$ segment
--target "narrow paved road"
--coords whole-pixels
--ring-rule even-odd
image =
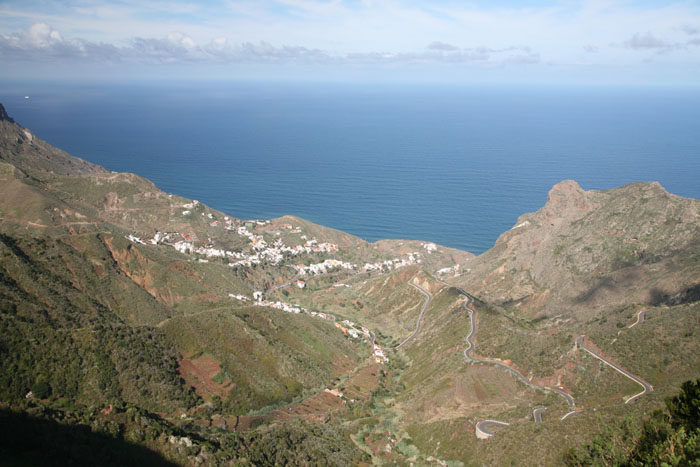
[[[466,309],[469,313],[471,321],[471,330],[466,339],[468,346],[464,351],[464,355],[467,361],[478,363],[486,363],[494,365],[506,370],[528,386],[546,392],[555,392],[565,399],[571,410],[560,418],[562,421],[580,412],[575,406],[575,401],[571,395],[558,388],[553,388],[536,385],[529,381],[518,371],[498,361],[487,359],[480,359],[473,356],[474,346],[473,339],[477,331],[477,315],[476,310],[472,308],[473,298],[464,290],[457,288],[458,292],[467,298]],[[626,404],[636,400],[643,395],[653,391],[653,387],[645,381],[591,350],[585,346],[585,336],[580,336],[575,341],[578,346],[625,376],[639,384],[644,389],[639,393],[634,395],[625,400]],[[488,427],[493,426],[507,426],[508,423],[491,420],[477,422],[476,429],[477,438],[484,439],[491,437],[494,433]],[[533,416],[536,423],[542,422],[542,414],[547,407],[536,407],[533,411]],[[646,310],[642,310],[637,315],[637,321],[631,327],[641,323],[645,318]]]
[[[465,306],[470,315],[471,321],[471,331],[466,339],[469,346],[464,351],[464,355],[467,360],[471,362],[492,364],[506,370],[518,379],[527,385],[535,389],[546,392],[552,392],[556,393],[565,399],[570,408],[575,408],[575,402],[572,396],[560,389],[541,386],[534,384],[526,378],[518,371],[498,361],[487,359],[478,359],[473,356],[473,351],[474,347],[473,338],[477,330],[477,325],[476,312],[471,306],[473,299],[468,293],[457,287],[458,291],[467,298],[467,302]]]
[[[582,410],[572,410],[561,417],[560,420],[562,421],[571,416],[576,414],[580,412]]]
[[[483,439],[489,438],[495,434],[490,428],[491,427],[497,426],[504,427],[510,425],[507,423],[494,420],[485,420],[479,421],[476,425],[476,433],[478,438]]]
[[[426,300],[421,311],[417,321],[416,327],[413,333],[397,346],[390,348],[385,349],[387,350],[395,351],[398,350],[410,341],[414,337],[418,334],[421,328],[425,313],[431,302],[433,297],[428,291],[421,287],[409,281],[408,284],[415,288],[425,296]]]
[[[641,310],[637,315],[637,319],[635,323],[631,324],[628,328],[632,328],[639,324],[640,324],[644,321],[646,314],[647,310]]]
[[[536,423],[540,423],[543,421],[542,418],[542,412],[543,412],[548,408],[540,406],[533,409],[533,414],[534,420]]]
[[[628,378],[640,385],[644,389],[639,393],[634,395],[625,400],[625,404],[635,401],[643,395],[653,391],[653,387],[645,381],[629,372],[611,361],[593,351],[585,346],[585,336],[581,336],[576,339],[576,344],[581,348]]]

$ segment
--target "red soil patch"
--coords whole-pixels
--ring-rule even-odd
[[[183,359],[180,363],[178,370],[180,374],[187,384],[193,387],[199,396],[206,399],[216,396],[225,397],[230,389],[230,384],[223,385],[216,382],[212,379],[221,372],[220,364],[209,355],[205,354],[195,359]]]

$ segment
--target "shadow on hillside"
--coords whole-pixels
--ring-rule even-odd
[[[610,275],[598,278],[594,284],[587,290],[574,298],[575,303],[589,303],[595,300],[600,295],[607,292],[613,293],[617,290],[626,288],[638,281],[641,277],[639,273],[636,269],[632,268],[623,274]],[[647,304],[655,306],[662,305],[673,306],[700,301],[700,283],[699,283],[677,292],[670,292],[654,287],[650,288],[648,298]]]
[[[700,301],[700,284],[696,284],[680,292],[673,294],[666,293],[658,288],[651,289],[650,294],[649,304],[657,306],[658,305],[667,305],[672,306]]]
[[[46,465],[89,465],[112,466],[174,466],[158,454],[143,447],[101,434],[93,433],[87,426],[66,425],[50,420],[34,417],[23,412],[16,412],[0,407],[0,464],[5,466]]]
[[[631,285],[640,280],[641,276],[637,268],[629,268],[629,269],[616,271],[614,275],[608,275],[597,278],[592,286],[587,290],[575,297],[574,300],[577,303],[588,303],[595,300],[601,294],[627,288]]]

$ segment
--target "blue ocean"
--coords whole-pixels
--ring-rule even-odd
[[[672,88],[478,86],[240,83],[215,82],[101,85],[22,83],[0,83],[0,100],[15,120],[55,146],[115,171],[133,172],[152,180],[164,191],[199,200],[238,218],[268,218],[292,214],[372,240],[387,238],[421,239],[478,253],[488,250],[502,232],[512,227],[520,214],[541,208],[552,185],[564,179],[576,179],[584,189],[607,189],[636,181],[659,181],[670,193],[700,199],[700,89]]]

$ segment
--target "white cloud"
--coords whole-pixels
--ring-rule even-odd
[[[482,67],[491,69],[504,65],[516,66],[540,63],[544,73],[554,67],[584,67],[606,71],[644,65],[645,60],[690,68],[700,66],[700,57],[696,51],[700,26],[700,4],[681,0],[654,3],[623,0],[557,0],[535,7],[523,2],[504,7],[485,2],[388,0],[219,0],[214,4],[175,0],[63,0],[60,5],[42,0],[0,0],[0,61],[24,61],[81,60],[85,63],[103,61],[140,64],[187,63],[226,65],[240,63],[322,65],[358,65],[380,69],[383,64],[399,70],[401,64],[418,64],[427,70],[432,66],[461,66],[466,70]]]
[[[95,43],[80,39],[64,40],[61,34],[46,23],[35,23],[25,31],[18,33],[6,35],[0,35],[0,56],[9,59],[26,61],[51,59],[55,60],[74,59],[93,61],[99,61],[106,60],[110,61],[117,60],[120,55],[119,49],[111,44]]]
[[[497,65],[507,63],[535,63],[539,61],[539,54],[533,53],[529,47],[514,47],[496,48],[484,47],[463,48],[436,41],[430,43],[425,51],[407,52],[388,51],[384,52],[365,52],[333,53],[324,50],[295,45],[276,46],[265,41],[234,44],[222,36],[202,45],[186,34],[175,32],[161,38],[137,37],[129,40],[125,46],[119,47],[108,44],[96,43],[81,39],[64,40],[59,32],[44,23],[36,23],[25,32],[0,37],[0,56],[11,58],[23,57],[45,60],[129,61],[158,63],[191,62],[206,63],[281,63],[320,64],[406,64],[423,63],[480,64]]]
[[[26,33],[20,36],[20,41],[24,44],[35,47],[48,47],[64,42],[59,32],[52,29],[47,23],[37,23],[32,25]]]
[[[155,38],[136,38],[132,39],[130,48],[123,48],[122,53],[133,57],[150,58],[166,61],[171,61],[181,59],[193,59],[204,58],[202,52],[192,38],[180,33],[171,33],[167,37],[159,39]]]

